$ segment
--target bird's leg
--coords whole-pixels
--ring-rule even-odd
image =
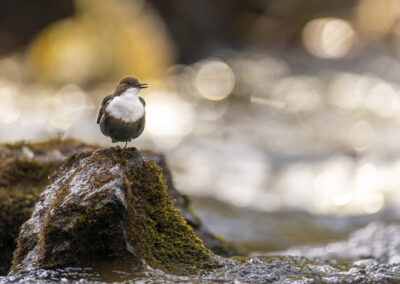
[[[128,142],[127,140],[123,149],[124,151],[126,149]]]

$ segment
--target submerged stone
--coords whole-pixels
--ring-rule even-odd
[[[126,265],[130,268],[140,270],[147,265],[172,273],[192,273],[200,269],[218,266],[211,253],[196,236],[192,228],[188,226],[178,210],[173,207],[171,199],[167,193],[167,188],[159,167],[152,160],[144,160],[140,152],[133,148],[123,151],[118,147],[74,154],[61,166],[51,183],[41,194],[31,217],[21,228],[10,274],[13,275],[37,269],[77,266],[84,267],[101,265],[107,262],[116,262]]]

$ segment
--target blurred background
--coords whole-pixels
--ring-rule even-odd
[[[266,211],[297,209],[317,214],[373,214],[384,208],[400,204],[400,80],[400,0],[339,0],[333,1],[313,0],[206,0],[200,1],[162,0],[35,0],[2,0],[0,4],[0,142],[37,141],[57,136],[77,138],[87,142],[111,146],[111,141],[102,135],[95,120],[102,98],[111,92],[123,76],[134,76],[151,86],[141,93],[147,103],[147,126],[143,135],[129,145],[162,151],[167,157],[179,189],[192,196],[208,196],[237,206]]]

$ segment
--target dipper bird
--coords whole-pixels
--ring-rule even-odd
[[[147,88],[148,84],[139,82],[136,78],[130,77],[126,77],[120,81],[114,92],[104,98],[97,118],[97,124],[100,124],[101,132],[106,136],[110,137],[113,143],[118,142],[125,142],[125,149],[128,142],[140,136],[144,129],[145,125],[145,108],[146,104],[143,98],[139,96],[139,91],[144,88]]]

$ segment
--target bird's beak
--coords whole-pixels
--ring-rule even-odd
[[[148,84],[146,83],[141,83],[139,86],[140,89],[145,88],[149,87],[148,86]]]

